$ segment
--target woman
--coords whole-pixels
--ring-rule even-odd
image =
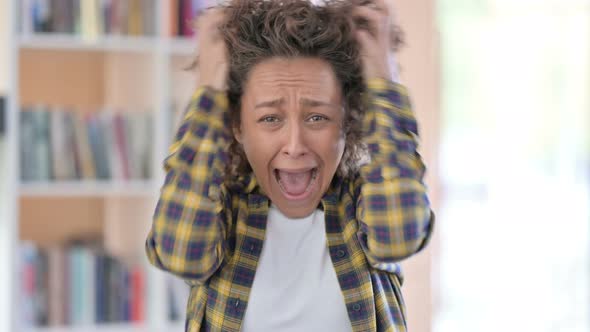
[[[390,80],[395,74],[389,60],[398,35],[390,28],[388,8],[383,0],[365,5],[332,1],[318,7],[305,0],[284,1],[235,0],[226,7],[212,9],[199,19],[199,85],[165,161],[166,177],[145,247],[150,261],[156,266],[184,278],[192,286],[188,305],[186,331],[406,331],[404,309],[400,288],[401,276],[398,262],[422,249],[430,236],[433,220],[423,181],[425,168],[416,150],[418,136],[416,122],[403,87]]]

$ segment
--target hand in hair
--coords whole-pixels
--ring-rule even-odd
[[[226,84],[229,67],[228,61],[227,48],[220,29],[224,22],[225,14],[223,7],[213,7],[205,11],[197,20],[197,29],[199,37],[198,48],[199,55],[197,64],[198,78],[198,82],[200,86],[207,86],[220,91],[226,90]]]
[[[363,73],[366,80],[373,78],[382,78],[397,81],[398,76],[397,67],[397,62],[393,53],[392,36],[395,32],[392,28],[392,16],[390,13],[390,7],[385,0],[374,0],[370,1],[364,1],[353,10],[354,19],[357,39],[361,45],[361,54],[363,66]]]

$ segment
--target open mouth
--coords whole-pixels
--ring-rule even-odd
[[[274,171],[276,179],[282,191],[288,199],[304,199],[310,194],[317,181],[318,173],[318,168],[314,167],[306,170],[301,170],[295,171],[289,170],[275,169]]]

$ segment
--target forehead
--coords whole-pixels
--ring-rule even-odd
[[[244,97],[249,98],[264,98],[292,92],[320,98],[325,101],[340,101],[341,97],[341,89],[331,66],[327,61],[317,58],[277,58],[266,59],[253,67],[244,86]]]

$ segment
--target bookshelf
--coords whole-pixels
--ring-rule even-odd
[[[127,197],[140,196],[150,196],[159,185],[150,181],[126,181],[124,184],[116,181],[76,181],[63,181],[52,183],[37,183],[29,184],[25,183],[20,185],[20,197],[83,197],[90,197],[115,196]]]
[[[4,47],[9,51],[3,67],[8,68],[6,82],[8,132],[0,143],[0,151],[7,162],[0,167],[4,181],[0,182],[1,206],[0,221],[0,257],[10,268],[0,273],[0,294],[11,294],[0,302],[0,330],[14,332],[85,332],[182,331],[183,327],[186,285],[147,265],[143,250],[143,242],[151,223],[151,217],[163,178],[161,163],[169,143],[177,113],[186,104],[195,86],[195,77],[184,69],[196,52],[195,36],[186,36],[186,9],[183,4],[191,1],[153,1],[153,7],[143,14],[143,31],[126,32],[106,33],[87,25],[89,18],[88,8],[82,9],[77,30],[63,32],[76,26],[71,22],[59,28],[53,23],[54,31],[27,14],[33,5],[50,5],[43,10],[57,10],[51,5],[81,3],[77,0],[9,1],[0,3],[0,33],[5,32]],[[41,251],[51,259],[53,251],[72,264],[75,250],[82,248],[91,263],[103,253],[112,259],[119,272],[131,280],[131,269],[138,265],[144,269],[141,318],[133,322],[125,313],[98,322],[97,316],[81,322],[46,319],[39,325],[37,313],[29,310],[37,299],[26,285],[38,290],[36,273],[45,270],[23,258],[27,247],[37,256]],[[96,146],[106,147],[106,155],[120,155],[116,161],[108,161],[109,176],[99,177]],[[90,123],[95,117],[104,131],[98,144],[80,142],[79,137],[91,137]],[[85,154],[93,156],[92,176],[86,175],[82,160]],[[43,128],[52,134],[33,140],[26,140],[28,133],[44,132]],[[43,120],[23,120],[25,112],[43,114]],[[128,9],[148,1],[126,0],[112,3],[127,3]],[[114,121],[122,116],[125,130],[116,131]],[[149,126],[132,127],[144,116],[149,118]],[[146,150],[128,148],[141,141],[148,142]],[[58,180],[56,170],[63,170],[63,164],[72,166]],[[72,315],[73,299],[71,303],[59,316]],[[45,151],[50,156],[46,159],[28,151]],[[71,147],[68,142],[76,142],[72,151],[55,147]],[[170,305],[175,307],[174,319],[170,318]],[[130,171],[134,165],[142,170],[138,173]],[[105,287],[113,286],[112,274]],[[106,24],[98,22],[98,26],[107,31]],[[83,2],[100,4],[105,2],[90,0]],[[58,269],[49,267],[47,274]],[[28,271],[33,271],[30,283]],[[122,304],[131,308],[130,301]],[[137,139],[129,138],[139,132]],[[81,145],[89,145],[86,152]],[[182,8],[185,12],[175,15]]]
[[[179,331],[179,332],[184,330],[184,323],[175,323],[167,326],[165,330],[155,327],[147,325],[137,325],[115,324],[107,324],[104,326],[99,327],[93,326],[84,326],[73,328],[53,328],[31,329],[30,332],[146,332]]]
[[[156,52],[160,51],[166,54],[172,55],[189,56],[196,53],[196,45],[194,39],[187,37],[180,37],[172,39],[162,39],[163,45],[154,44],[154,37],[148,37],[105,36],[92,41],[88,41],[79,37],[63,34],[41,33],[20,38],[17,45],[20,49],[43,50],[41,49],[57,50],[82,51],[115,52],[126,52],[135,53]]]
[[[34,35],[24,36],[18,40],[20,49],[28,49],[35,50],[40,49],[82,51],[119,52],[135,52],[139,53],[146,52],[153,52],[157,50],[153,43],[154,37],[138,37],[116,36],[105,36],[91,41],[85,40],[79,37],[65,34],[40,33]]]

